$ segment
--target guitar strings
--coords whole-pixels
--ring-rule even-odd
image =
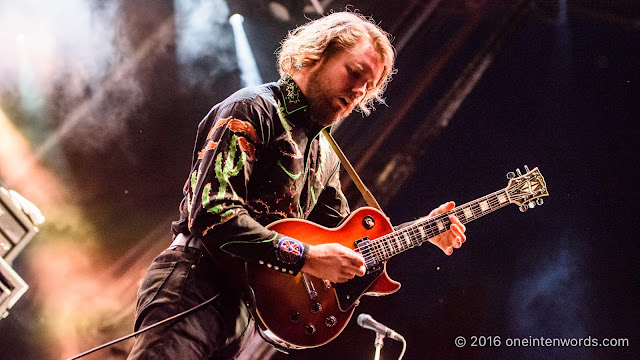
[[[509,195],[514,195],[516,190],[506,192],[507,189],[503,189],[491,194],[483,197],[458,207],[447,213],[441,214],[398,231],[393,234],[389,234],[376,240],[381,239],[375,245],[382,245],[377,247],[384,252],[384,258],[388,258],[400,252],[421,244],[419,240],[425,238],[427,233],[432,237],[443,232],[448,231],[450,223],[448,217],[451,214],[455,214],[465,223],[475,219],[507,205],[510,202],[500,201],[498,195],[505,192]],[[398,241],[399,236],[403,236],[409,239],[409,243],[405,248],[404,243]],[[483,202],[487,202],[490,208],[483,210],[477,205]],[[464,212],[466,208],[470,209],[472,216],[468,218]],[[439,221],[443,226],[441,228],[436,229]],[[393,239],[393,241],[388,240]]]
[[[511,198],[520,191],[518,188],[512,187],[500,190],[455,208],[448,212],[418,222],[405,228],[369,241],[362,250],[367,250],[365,259],[375,257],[375,262],[383,261],[401,252],[416,246],[421,245],[423,239],[431,238],[449,230],[450,226],[449,215],[454,214],[460,219],[463,224],[471,221],[505,206],[511,203],[510,201],[501,201],[499,195],[504,194]],[[486,202],[489,207],[483,210],[480,204]],[[465,209],[471,210],[471,216],[467,216]],[[401,241],[402,237],[408,241]],[[440,229],[437,225],[442,224]]]

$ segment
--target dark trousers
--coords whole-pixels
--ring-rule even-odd
[[[136,331],[193,307],[219,294],[213,302],[181,318],[159,326],[137,336],[132,351],[127,359],[158,359],[213,360],[234,359],[255,333],[250,314],[241,297],[241,291],[225,284],[225,269],[219,269],[209,255],[198,249],[179,247],[175,249],[167,249],[157,256],[149,267],[138,292],[135,326]]]

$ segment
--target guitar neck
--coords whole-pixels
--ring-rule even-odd
[[[371,249],[378,261],[384,261],[395,255],[420,245],[432,238],[449,230],[451,223],[449,217],[451,215],[456,215],[463,224],[470,222],[507,205],[510,203],[506,188],[480,198],[457,207],[446,213],[440,214],[434,217],[421,219],[408,226],[371,241]]]

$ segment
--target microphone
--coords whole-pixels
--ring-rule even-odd
[[[399,341],[404,341],[404,338],[393,330],[380,323],[375,320],[368,314],[361,313],[357,318],[357,324],[363,328],[372,330],[379,334],[386,336],[394,340]]]

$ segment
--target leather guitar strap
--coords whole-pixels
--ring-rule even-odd
[[[376,200],[372,194],[362,181],[351,164],[348,160],[339,146],[329,131],[327,127],[322,130],[324,136],[328,141],[332,147],[334,151],[338,156],[343,166],[347,171],[349,175],[357,187],[364,198],[367,204],[371,207],[375,208],[384,213]]]

